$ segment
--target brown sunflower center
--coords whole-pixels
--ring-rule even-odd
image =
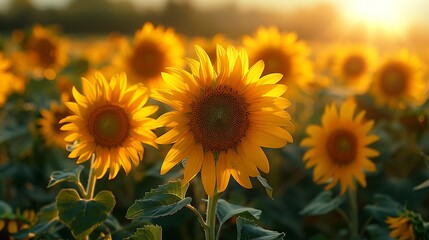
[[[110,148],[119,146],[124,143],[128,136],[130,125],[128,117],[124,110],[121,107],[109,104],[97,108],[89,115],[88,124],[88,128],[89,132],[94,138],[96,144],[105,147]]]
[[[56,63],[57,48],[54,43],[50,40],[46,38],[40,38],[29,42],[28,48],[29,52],[35,56],[40,65],[47,67],[51,66]]]
[[[357,140],[355,135],[351,132],[345,129],[339,129],[330,134],[327,141],[327,151],[330,158],[336,163],[340,165],[346,165],[354,161],[356,157],[357,153]]]
[[[407,87],[408,83],[408,76],[407,71],[403,65],[399,63],[391,63],[384,68],[381,72],[380,77],[380,84],[382,92],[387,95],[392,96],[398,96],[404,93]]]
[[[164,68],[165,53],[158,44],[151,42],[147,41],[140,44],[135,47],[134,52],[130,59],[130,64],[135,72],[139,75],[144,78],[150,78],[155,77],[161,73]]]
[[[243,137],[245,136],[250,124],[248,108],[248,104],[243,97],[235,90],[228,86],[218,86],[217,88],[209,87],[204,90],[199,98],[191,104],[192,111],[191,112],[189,126],[194,135],[197,142],[201,143],[204,149],[216,152],[225,151],[238,145]]]
[[[260,52],[258,57],[256,58],[263,60],[265,64],[265,68],[263,74],[263,75],[271,73],[281,73],[285,76],[289,76],[290,75],[291,67],[292,63],[291,62],[290,56],[287,55],[283,52],[277,49],[268,48]]]
[[[365,70],[366,66],[366,64],[364,60],[361,56],[353,55],[351,56],[349,56],[345,61],[343,67],[343,71],[344,75],[348,77],[353,78],[357,77],[363,74]]]

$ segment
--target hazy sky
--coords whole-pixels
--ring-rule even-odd
[[[379,18],[385,21],[391,21],[391,24],[418,22],[429,26],[429,21],[426,20],[429,12],[429,0],[187,0],[202,8],[210,8],[229,3],[233,3],[241,9],[274,9],[278,11],[289,11],[298,8],[325,2],[331,3],[339,7],[345,16],[361,18]],[[68,4],[72,0],[30,0],[38,7],[43,9],[50,8],[60,8]],[[130,0],[138,8],[158,8],[163,6],[168,0]],[[5,10],[7,6],[12,0],[0,0],[0,10]],[[124,1],[122,0],[110,0],[113,1]],[[376,10],[371,12],[371,9]]]

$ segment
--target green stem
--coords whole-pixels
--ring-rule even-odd
[[[221,194],[215,193],[213,197],[208,196],[207,212],[206,221],[207,229],[205,229],[205,239],[208,240],[215,240],[216,238],[215,234],[216,220],[216,210],[217,204]]]
[[[87,186],[85,197],[85,199],[92,199],[94,194],[95,187],[97,178],[96,179],[95,170],[94,172],[92,166],[95,158],[95,154],[92,154],[91,161],[90,171],[89,174]]]
[[[186,207],[192,211],[197,217],[200,224],[203,229],[206,230],[208,227],[205,223],[203,218],[199,211],[194,207],[190,204],[187,204]]]
[[[351,234],[351,239],[357,239],[358,237],[358,226],[359,220],[358,215],[357,196],[357,190],[353,190],[349,189],[348,191],[348,195],[350,203],[350,216],[351,222],[348,224],[350,224]]]

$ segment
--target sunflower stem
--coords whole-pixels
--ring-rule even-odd
[[[358,215],[357,196],[357,190],[353,190],[349,189],[348,191],[348,195],[350,203],[350,217],[351,221],[349,222],[351,231],[351,240],[359,238],[358,237],[358,228],[359,220]]]
[[[93,171],[93,168],[92,168],[95,157],[95,153],[93,153],[91,159],[90,171],[89,174],[87,186],[85,197],[85,199],[92,199],[94,194],[95,187],[97,178],[96,177],[95,171]]]
[[[208,229],[208,226],[206,225],[202,216],[198,210],[190,204],[188,204],[185,206],[189,209],[196,215],[201,226],[204,230]]]
[[[205,229],[205,239],[208,240],[215,240],[216,238],[215,234],[216,232],[216,212],[217,204],[221,194],[217,193],[215,193],[213,197],[208,196],[207,212],[206,221],[207,229]]]

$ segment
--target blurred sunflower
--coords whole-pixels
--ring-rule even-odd
[[[389,236],[396,239],[403,240],[415,240],[416,238],[414,232],[413,225],[411,221],[411,219],[404,215],[405,216],[392,217],[388,217],[386,221],[387,225],[388,223],[391,230]]]
[[[173,167],[187,157],[184,175],[183,184],[187,183],[201,171],[201,175],[204,189],[209,196],[213,196],[215,192],[223,192],[228,185],[231,175],[242,186],[246,188],[253,187],[249,178],[260,175],[258,168],[266,173],[270,171],[267,157],[261,147],[278,148],[282,147],[293,140],[290,132],[293,128],[290,115],[284,110],[290,105],[289,101],[281,96],[285,93],[287,86],[275,83],[281,80],[282,74],[270,74],[260,78],[264,68],[264,63],[260,60],[249,69],[248,56],[244,49],[238,50],[231,46],[225,49],[218,44],[217,49],[217,63],[213,66],[209,57],[200,46],[195,47],[198,60],[188,59],[188,63],[191,73],[179,68],[168,68],[168,73],[163,73],[164,80],[169,86],[165,89],[154,89],[152,93],[153,98],[174,108],[174,110],[166,113],[159,117],[157,126],[164,126],[173,128],[155,141],[160,144],[174,144],[166,156],[161,168],[161,174],[165,174]]]
[[[17,76],[16,75],[12,73],[11,68],[12,66],[10,61],[4,58],[4,57],[0,52],[0,77],[1,81],[0,94],[0,108],[6,102],[7,98],[11,93],[16,92],[20,92],[24,91],[25,87],[25,79]]]
[[[403,50],[387,58],[378,68],[375,74],[372,88],[372,92],[376,99],[377,103],[381,105],[385,104],[391,107],[401,107],[405,105],[421,105],[427,97],[426,96],[428,86],[423,77],[424,73],[422,62],[417,57],[412,55],[408,51]]]
[[[289,90],[295,91],[297,86],[305,88],[313,79],[313,66],[309,59],[309,50],[305,42],[299,40],[296,34],[292,32],[288,33],[280,33],[276,27],[260,27],[253,36],[244,36],[242,41],[249,54],[250,62],[254,63],[259,60],[263,60],[265,64],[263,75],[270,73],[281,73],[284,77],[280,83],[285,84],[289,87]]]
[[[331,189],[340,181],[342,195],[349,188],[355,190],[354,177],[365,188],[366,182],[364,170],[371,172],[376,170],[376,165],[368,158],[378,156],[378,152],[368,147],[368,145],[378,140],[377,136],[368,134],[373,126],[374,121],[365,121],[364,118],[365,111],[360,111],[355,118],[354,115],[356,105],[352,100],[348,100],[341,106],[339,114],[335,104],[326,107],[322,117],[322,126],[311,125],[307,127],[307,132],[310,136],[302,140],[301,145],[311,148],[305,153],[303,158],[306,163],[306,168],[314,167],[313,178],[315,183],[320,184],[329,182],[325,189]]]
[[[11,214],[13,215],[6,219],[0,219],[0,239],[5,240],[11,240],[15,239],[15,238],[11,236],[21,230],[28,229],[36,224],[37,220],[37,218],[36,214],[34,210],[24,210],[22,213],[18,211],[16,214]],[[34,238],[35,234],[30,232],[27,238],[19,238],[24,240],[27,239]]]
[[[161,26],[156,27],[150,22],[144,24],[141,30],[137,31],[134,37],[134,42],[131,48],[127,46],[124,47],[122,56],[115,60],[115,66],[121,69],[125,69],[130,81],[134,83],[139,82],[143,83],[150,88],[156,87],[162,84],[161,73],[167,66],[175,66],[179,67],[183,65],[182,56],[183,58],[185,52],[184,45],[179,37],[172,28],[165,28]]]
[[[38,122],[40,126],[40,132],[48,146],[57,146],[62,148],[66,147],[67,143],[64,139],[67,135],[65,131],[61,131],[61,127],[65,124],[58,122],[73,113],[63,104],[59,104],[53,100],[50,105],[50,109],[42,109],[41,112],[42,118]],[[65,100],[64,102],[69,100]]]
[[[55,79],[56,75],[66,64],[68,60],[67,43],[65,39],[59,37],[55,31],[51,29],[45,28],[40,25],[35,25],[32,29],[32,33],[25,43],[24,49],[26,53],[22,62],[27,62],[31,65],[27,67],[32,69],[32,73],[37,77],[44,77],[47,79],[51,80]]]
[[[128,86],[125,73],[114,75],[109,82],[102,74],[97,71],[94,82],[82,77],[83,95],[73,88],[73,94],[76,102],[67,102],[66,105],[74,114],[61,120],[60,123],[65,123],[61,130],[69,131],[65,140],[69,142],[79,141],[77,145],[69,155],[70,158],[78,158],[77,163],[79,164],[87,161],[95,152],[95,158],[92,167],[96,172],[97,178],[102,178],[105,174],[108,168],[110,168],[109,179],[113,179],[122,167],[127,174],[130,172],[132,165],[137,166],[143,157],[144,149],[141,143],[148,144],[152,146],[157,147],[155,142],[156,136],[151,130],[154,122],[149,116],[157,111],[158,107],[154,106],[149,106],[143,107],[149,98],[148,89],[139,84]]]
[[[372,72],[374,68],[374,64],[376,60],[376,53],[374,49],[368,46],[356,45],[351,45],[353,46],[343,47],[336,50],[336,54],[334,58],[333,57],[332,72],[333,76],[336,77],[336,83],[340,86],[357,93],[364,93],[368,88],[370,83],[371,77]]]

